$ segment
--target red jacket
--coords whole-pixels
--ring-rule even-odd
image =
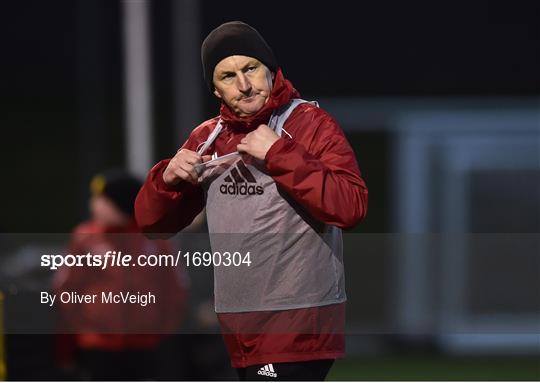
[[[368,193],[365,183],[361,177],[354,153],[337,123],[327,112],[308,103],[298,106],[289,117],[282,128],[294,138],[284,135],[273,144],[265,158],[268,173],[282,190],[302,206],[317,220],[325,224],[346,228],[354,227],[366,214]],[[343,330],[344,304],[293,310],[286,310],[285,314],[273,311],[275,316],[286,315],[289,321],[292,317],[301,322],[314,317],[331,318],[332,329],[323,334],[298,334],[292,331],[288,334],[269,334],[248,335],[233,331],[224,335],[234,367],[244,367],[251,364],[306,360],[341,357],[344,352]],[[171,187],[163,182],[163,173],[170,160],[163,160],[152,168],[136,200],[135,213],[138,224],[144,232],[154,236],[172,235],[188,225],[204,207],[204,195],[202,187],[183,182]],[[300,95],[278,70],[270,98],[262,109],[253,116],[239,118],[224,103],[221,108],[220,116],[206,121],[196,128],[182,147],[194,151],[207,139],[220,117],[224,127],[221,133],[205,154],[217,152],[219,156],[236,151],[236,147],[242,138],[261,124],[267,124],[272,111]],[[237,314],[218,314],[224,329],[237,328],[237,324],[244,321],[257,320],[268,313],[241,313]]]
[[[83,304],[59,304],[61,317],[61,330],[65,332],[58,340],[56,352],[59,363],[71,363],[76,349],[93,350],[122,351],[136,349],[155,349],[165,335],[177,330],[183,318],[188,291],[187,275],[182,270],[171,267],[110,267],[105,268],[85,267],[61,267],[55,275],[54,288],[57,295],[69,290],[80,295],[95,294],[99,297],[102,292],[145,292],[150,291],[157,296],[157,303],[143,307],[127,304],[103,304],[98,297],[95,303]],[[140,254],[169,254],[171,245],[166,241],[150,241],[142,235],[134,221],[127,226],[108,229],[92,221],[80,223],[73,231],[67,254],[103,254],[109,250],[132,254],[134,258]]]

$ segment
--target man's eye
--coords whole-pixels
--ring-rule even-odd
[[[248,71],[253,71],[258,67],[254,66],[250,66],[249,68],[248,66]]]
[[[225,74],[222,78],[223,80],[232,78],[234,76],[231,74]]]

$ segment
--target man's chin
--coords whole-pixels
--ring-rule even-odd
[[[258,112],[254,112],[248,113],[240,111],[236,114],[240,117],[249,117],[254,115]]]
[[[243,108],[238,110],[237,114],[241,117],[247,117],[251,116],[255,114],[260,110],[261,110],[264,105],[264,104],[261,105],[253,106],[253,108]]]

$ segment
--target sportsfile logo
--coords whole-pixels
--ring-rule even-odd
[[[274,369],[272,364],[268,364],[258,370],[257,374],[260,375],[276,378],[277,377],[277,373],[275,373]]]
[[[256,179],[242,161],[240,161],[230,168],[230,172],[224,179],[224,183],[220,185],[220,191],[222,194],[233,195],[262,195],[264,191],[263,187],[257,184]]]

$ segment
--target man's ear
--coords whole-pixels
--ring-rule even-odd
[[[222,97],[221,95],[215,87],[213,92],[215,96],[221,99]]]

